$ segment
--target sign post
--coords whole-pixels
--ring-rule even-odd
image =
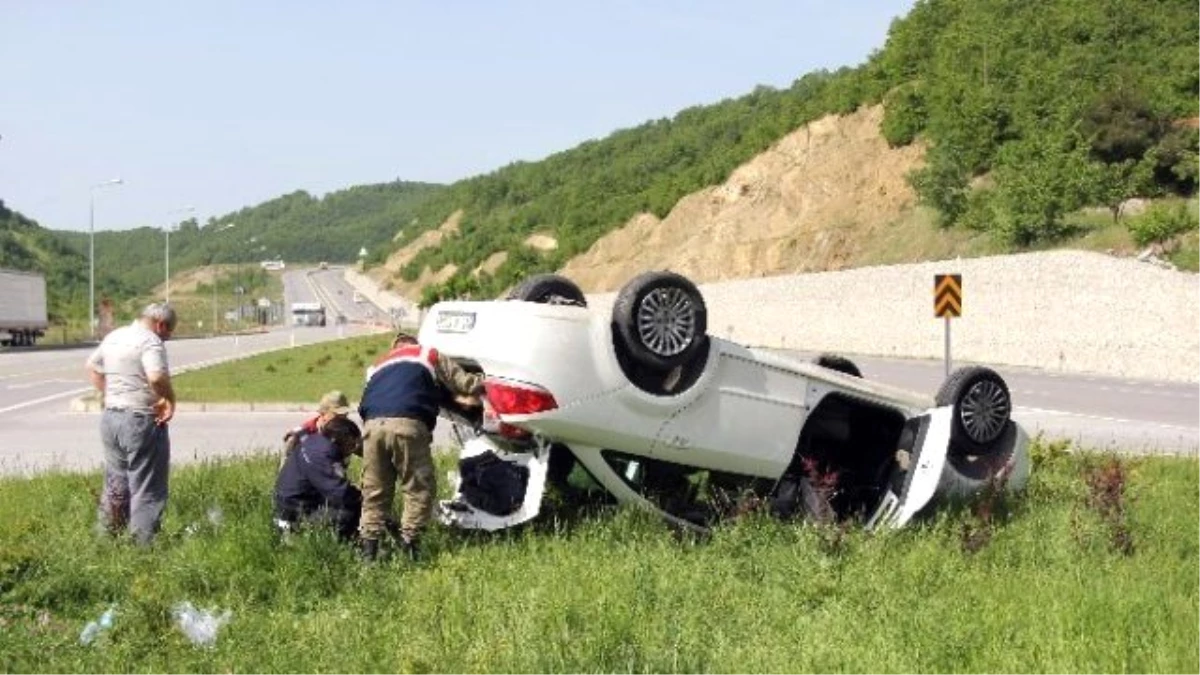
[[[934,304],[935,316],[944,318],[945,324],[945,367],[946,377],[949,377],[951,370],[951,318],[962,316],[962,278],[960,274],[935,274],[934,283]]]

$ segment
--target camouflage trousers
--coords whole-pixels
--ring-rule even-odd
[[[409,539],[417,537],[432,517],[437,487],[431,450],[432,432],[423,422],[409,418],[377,418],[364,422],[362,491],[363,501],[359,532],[362,539],[379,539],[386,529],[386,524],[392,513],[396,486],[398,482],[404,498],[403,512],[400,523],[402,534]]]

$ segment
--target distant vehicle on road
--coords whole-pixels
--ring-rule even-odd
[[[319,269],[323,270],[327,270],[329,266],[327,262],[322,260],[319,264]]]
[[[280,259],[274,260],[265,260],[260,263],[262,269],[269,271],[281,271],[285,269],[285,265],[284,261]]]
[[[313,302],[299,302],[291,304],[291,314],[292,318],[291,322],[293,326],[326,326],[326,312],[324,307],[321,303]]]
[[[21,271],[0,269],[0,346],[29,346],[34,344],[37,338],[42,337],[48,325],[46,300],[45,279],[41,274]]]

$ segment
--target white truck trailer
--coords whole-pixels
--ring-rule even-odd
[[[324,306],[318,302],[297,302],[291,304],[292,326],[326,326],[326,312]]]
[[[37,339],[43,336],[48,326],[45,279],[41,274],[14,270],[0,269],[0,346],[26,346],[33,345]]]

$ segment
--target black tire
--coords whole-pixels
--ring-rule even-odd
[[[626,284],[619,293],[613,308],[613,323],[616,343],[635,363],[659,371],[666,371],[689,362],[694,355],[706,347],[707,311],[703,298],[696,286],[683,276],[670,272],[647,272],[636,277]]]
[[[506,299],[511,300],[518,300],[546,304],[565,304],[586,307],[586,300],[582,291],[574,282],[567,278],[556,274],[538,274],[525,279],[512,289]]]
[[[960,450],[970,454],[985,454],[995,449],[1011,422],[1012,403],[1009,389],[1001,376],[989,368],[976,366],[957,369],[943,383],[934,400],[939,407],[950,405],[954,407],[951,440]]]
[[[818,356],[813,360],[815,364],[838,372],[852,376],[861,378],[862,374],[857,365],[849,359],[840,355],[831,353],[825,353]]]

